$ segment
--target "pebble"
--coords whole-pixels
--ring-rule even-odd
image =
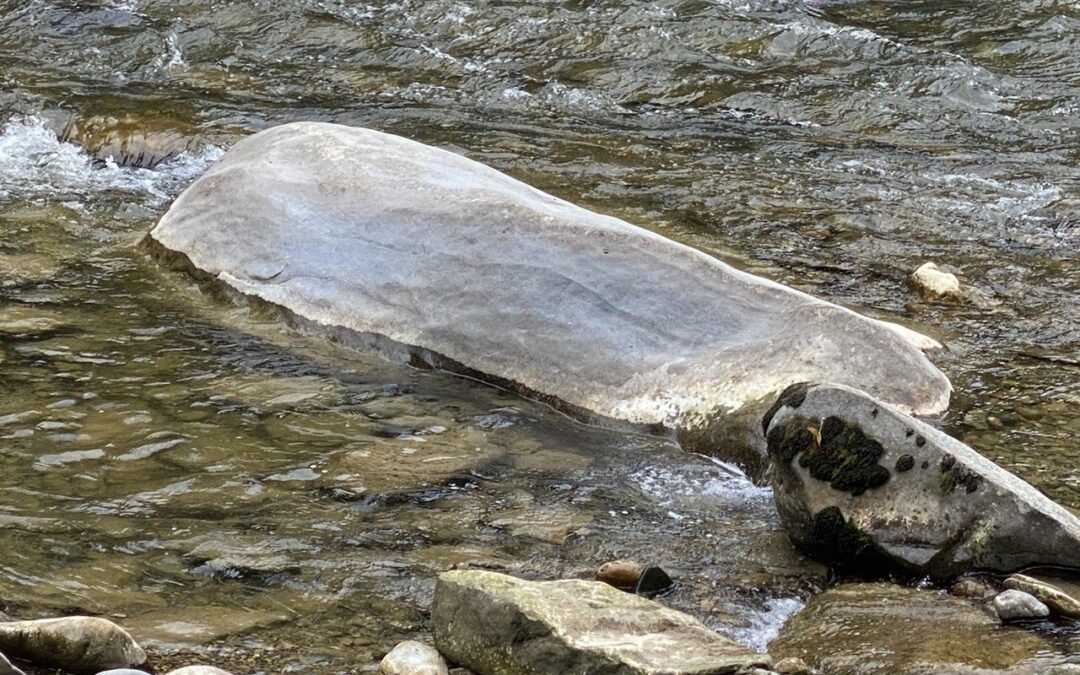
[[[598,580],[623,590],[632,590],[636,588],[644,568],[641,564],[634,561],[624,560],[616,560],[602,564],[594,577]]]
[[[1000,620],[1004,623],[1013,621],[1043,618],[1049,616],[1050,612],[1049,608],[1034,596],[1022,591],[1009,589],[994,597],[992,604]]]
[[[448,668],[439,653],[431,646],[415,641],[405,641],[400,643],[381,660],[379,671],[380,675],[448,675]]]
[[[990,584],[980,579],[972,577],[961,577],[955,581],[949,589],[951,594],[960,597],[982,600],[993,596],[996,592]]]
[[[963,298],[958,278],[953,274],[940,270],[935,263],[927,262],[918,268],[910,277],[912,283],[918,293],[926,300],[958,300]]]

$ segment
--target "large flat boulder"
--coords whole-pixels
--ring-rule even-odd
[[[1035,563],[1080,568],[1080,519],[1013,474],[991,462],[966,445],[916,419],[853,388],[827,385],[796,385],[786,390],[764,421],[773,466],[772,481],[778,512],[792,542],[812,556],[836,564],[860,569],[898,567],[915,573],[946,577],[974,568],[1012,571]]]
[[[719,635],[694,618],[650,600],[618,590],[604,582],[577,580],[532,582],[497,573],[482,571],[454,571],[441,574],[436,585],[432,610],[432,623],[437,649],[450,660],[483,675],[562,675],[566,673],[604,673],[608,675],[715,675],[740,672],[770,665],[769,656],[752,652]]]
[[[373,347],[399,359],[467,373],[543,399],[569,412],[679,431],[685,447],[742,461],[752,472],[762,467],[764,441],[757,420],[776,395],[792,382],[824,380],[856,385],[907,412],[929,415],[946,409],[951,391],[947,378],[919,351],[934,341],[736,269],[706,254],[620,220],[579,208],[460,155],[368,129],[304,122],[275,127],[240,141],[178,198],[145,241],[161,257],[234,290],[285,308],[305,328],[322,330],[355,345]]]

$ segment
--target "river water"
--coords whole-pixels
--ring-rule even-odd
[[[409,369],[288,332],[277,318],[220,302],[146,260],[134,246],[183,188],[238,138],[280,122],[314,120],[369,126],[458,151],[561,197],[699,247],[746,270],[935,336],[948,348],[934,357],[957,389],[942,427],[1071,508],[1080,508],[1080,260],[1080,6],[1073,0],[1008,2],[542,1],[409,0],[369,5],[341,0],[99,0],[0,0],[0,607],[27,617],[86,611],[115,617],[164,658],[207,657],[242,671],[333,673],[367,668],[399,639],[424,634],[434,575],[453,565],[471,565],[545,578],[582,575],[617,556],[659,563],[681,582],[668,601],[759,650],[826,576],[787,547],[767,492],[708,458],[686,455],[668,441],[587,427],[498,390],[443,374]],[[103,160],[89,135],[54,133],[72,121],[95,121],[104,138],[166,137],[187,151],[161,162]],[[959,304],[922,303],[905,284],[906,275],[927,260],[952,266],[973,295]],[[1057,642],[1077,646],[1076,631]]]

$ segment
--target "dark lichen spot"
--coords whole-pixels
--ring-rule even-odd
[[[800,418],[795,418],[784,425],[774,429],[767,435],[768,453],[781,462],[789,462],[798,454],[816,446],[816,440],[808,428],[810,425]]]
[[[914,430],[910,428],[909,427],[906,431],[906,437],[909,437],[913,435],[914,434]]]
[[[978,489],[982,481],[982,477],[961,465],[955,464],[955,458],[953,463],[948,470],[943,472],[941,480],[941,487],[943,494],[950,494],[958,487],[963,487],[966,493],[972,493]]]
[[[915,442],[917,447],[922,447],[926,444],[926,440],[923,436],[920,435],[916,436]]]
[[[884,451],[881,444],[868,436],[857,426],[834,416],[825,419],[816,439],[807,427],[814,428],[814,422],[803,418],[794,418],[784,425],[785,435],[776,437],[777,449],[773,449],[773,435],[770,433],[770,451],[789,460],[800,452],[799,465],[809,470],[810,475],[817,480],[828,482],[833,489],[849,492],[854,496],[862,495],[866,490],[879,487],[888,481],[891,475],[888,469],[877,463]]]
[[[914,467],[915,461],[913,456],[909,454],[905,454],[898,458],[895,464],[895,468],[897,472],[905,472],[910,470]]]
[[[945,454],[942,458],[940,464],[940,469],[942,472],[946,472],[950,470],[954,465],[956,461],[955,457],[950,454]]]
[[[928,460],[924,460],[922,463],[921,468],[925,470],[926,469],[928,469],[930,464]]]
[[[838,507],[833,506],[823,509],[814,516],[806,540],[799,540],[795,543],[813,557],[831,564],[841,569],[871,575],[886,571],[891,568],[890,564],[880,553],[871,538],[847,521]]]
[[[871,412],[872,417],[877,417],[879,413],[879,409],[875,407]]]
[[[801,406],[804,401],[811,383],[803,382],[790,385],[785,389],[767,411],[762,420],[762,425],[763,433],[767,435],[773,418],[780,409],[785,406],[795,409]]]

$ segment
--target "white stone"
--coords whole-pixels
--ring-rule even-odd
[[[380,675],[448,675],[448,669],[443,659],[433,647],[416,641],[405,641],[400,643],[381,660],[379,671]]]
[[[1009,589],[994,597],[992,604],[997,615],[1002,622],[1006,622],[1047,617],[1050,613],[1049,608],[1032,595],[1021,591]]]
[[[920,266],[911,276],[912,283],[923,298],[932,300],[941,299],[962,299],[961,287],[958,279],[954,274],[940,270],[935,263],[927,262]]]
[[[180,196],[150,234],[146,243],[172,262],[187,263],[234,290],[288,308],[301,324],[404,361],[419,359],[448,370],[461,370],[538,395],[568,411],[677,430],[685,448],[759,464],[764,450],[759,415],[785,386],[800,381],[834,381],[857,386],[910,413],[935,414],[947,408],[951,386],[919,349],[927,343],[902,330],[734,268],[706,254],[620,220],[582,209],[456,154],[372,130],[304,121],[272,128],[241,141]]]

